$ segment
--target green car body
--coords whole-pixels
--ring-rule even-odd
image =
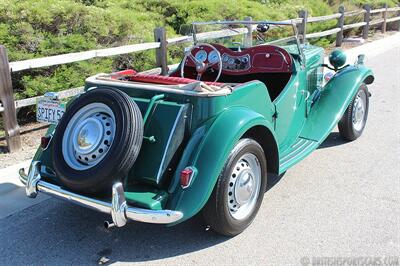
[[[200,212],[210,197],[219,176],[230,153],[240,139],[247,137],[256,140],[263,148],[267,161],[268,175],[280,175],[299,162],[312,152],[322,143],[337,124],[362,84],[369,84],[373,82],[373,72],[362,64],[348,65],[340,69],[324,84],[323,75],[324,49],[311,45],[301,45],[301,55],[292,54],[293,60],[293,72],[289,81],[281,93],[273,101],[264,82],[256,80],[237,85],[227,94],[204,97],[197,95],[178,94],[168,91],[142,89],[123,82],[107,81],[94,77],[87,80],[85,90],[104,88],[120,90],[129,95],[138,105],[144,119],[144,137],[142,147],[137,160],[124,181],[126,200],[130,205],[153,210],[172,210],[181,212],[183,217],[170,225],[182,222]],[[39,148],[33,160],[42,162],[42,169],[53,169],[51,149],[52,141],[47,149]],[[194,173],[189,186],[183,188],[180,184],[180,172],[187,167],[193,169]],[[49,171],[42,171],[42,179],[60,186],[58,178]],[[51,126],[46,134],[52,134],[57,127]]]

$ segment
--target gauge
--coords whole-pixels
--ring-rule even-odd
[[[195,56],[196,60],[200,62],[204,62],[207,58],[207,52],[203,50],[199,50],[196,54]]]
[[[233,65],[234,64],[234,60],[235,59],[231,58],[228,60],[228,64]]]
[[[220,57],[218,53],[216,53],[218,52],[214,50],[210,52],[208,56],[208,61],[212,64],[217,63],[219,61]]]
[[[222,57],[222,60],[225,62],[227,62],[229,58],[225,53]]]

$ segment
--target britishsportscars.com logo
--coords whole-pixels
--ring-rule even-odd
[[[300,260],[301,265],[306,266],[400,266],[400,256],[370,256],[372,257],[366,256],[356,256],[354,257],[302,257]]]

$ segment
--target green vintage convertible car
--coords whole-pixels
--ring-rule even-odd
[[[281,175],[316,149],[325,139],[337,124],[344,140],[356,140],[362,133],[366,124],[370,94],[366,86],[374,81],[372,70],[364,66],[362,54],[354,65],[345,65],[346,58],[343,52],[336,50],[329,55],[330,65],[324,65],[324,49],[308,44],[300,44],[294,24],[282,22],[217,21],[219,22],[193,23],[193,46],[186,48],[179,66],[170,69],[167,75],[129,70],[108,74],[99,74],[86,80],[85,91],[71,100],[63,107],[54,93],[48,93],[38,105],[38,120],[53,122],[38,149],[27,174],[21,168],[20,179],[26,186],[26,194],[34,198],[40,191],[111,215],[112,221],[104,223],[106,227],[122,227],[130,220],[141,222],[174,225],[182,222],[201,212],[208,226],[220,234],[233,236],[240,233],[251,224],[259,209],[270,178]],[[332,73],[324,76],[323,71],[329,67]]]

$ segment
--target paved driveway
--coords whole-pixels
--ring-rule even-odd
[[[101,224],[108,216],[54,199],[48,199],[0,220],[0,264],[88,264],[97,263],[101,257],[109,259],[108,263],[144,263],[164,265],[214,264],[233,265],[243,264],[266,265],[294,265],[320,256],[339,257],[369,256],[383,260],[385,256],[399,256],[400,244],[400,63],[400,48],[393,48],[370,60],[366,63],[374,69],[377,81],[369,88],[372,94],[369,119],[363,136],[355,142],[344,143],[335,130],[317,151],[291,170],[272,188],[265,195],[263,205],[252,226],[239,236],[232,238],[221,237],[206,229],[198,217],[172,228],[131,222],[124,228],[106,231]]]

